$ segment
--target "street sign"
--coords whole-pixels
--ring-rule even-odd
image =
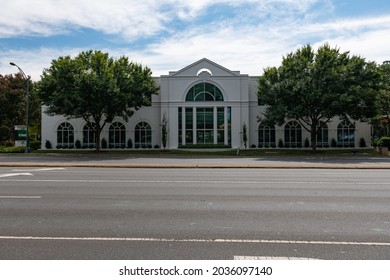
[[[19,141],[22,140],[26,140],[26,130],[24,129],[20,130],[15,130],[15,140]]]

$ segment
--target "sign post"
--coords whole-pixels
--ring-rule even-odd
[[[26,126],[22,125],[17,125],[19,126],[15,126],[15,146],[26,146],[27,133]]]

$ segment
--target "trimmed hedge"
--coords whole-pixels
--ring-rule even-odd
[[[185,145],[179,146],[179,148],[184,149],[222,149],[231,148],[231,146],[222,144],[189,144]]]
[[[0,153],[24,153],[25,149],[25,147],[24,146],[10,147],[5,147],[1,146],[0,149]]]

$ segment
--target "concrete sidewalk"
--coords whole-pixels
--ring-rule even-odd
[[[0,167],[88,167],[121,168],[287,168],[292,169],[296,168],[317,169],[390,169],[390,157],[354,157],[356,156],[344,157],[264,157],[258,158],[236,157],[179,157],[139,157],[117,156],[79,156],[75,155],[69,156],[58,155],[44,156],[29,155],[17,156],[0,156]]]

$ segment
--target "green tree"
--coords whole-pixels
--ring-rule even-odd
[[[247,134],[247,127],[245,123],[244,122],[242,129],[242,138],[244,145],[245,148],[247,148],[247,139],[248,141]]]
[[[382,87],[379,93],[377,100],[378,116],[373,120],[373,124],[376,136],[380,137],[383,136],[390,136],[390,61],[386,61],[379,67],[381,75],[381,83]]]
[[[161,125],[162,142],[162,143],[164,150],[166,147],[168,138],[168,134],[167,127],[168,121],[167,121],[165,113],[164,112],[162,121],[160,125]]]
[[[19,73],[14,75],[10,75],[0,76],[0,126],[2,138],[0,141],[7,141],[14,144],[15,140],[14,130],[15,132],[15,125],[24,125],[26,121],[26,82]],[[40,118],[39,109],[40,105],[36,94],[32,91],[33,87],[33,83],[29,79],[28,81],[30,90],[29,117],[29,123],[36,123]]]
[[[29,113],[29,136],[30,142],[35,140],[36,141],[40,140],[41,134],[41,115],[42,105],[36,89],[36,82],[32,82],[32,84],[30,87]]]
[[[364,58],[357,56],[350,56],[348,51],[341,53],[338,48],[332,48],[327,44],[323,44],[315,53],[311,46],[307,45],[284,57],[280,68],[272,67],[264,69],[264,75],[259,78],[258,94],[260,103],[266,105],[265,120],[281,125],[287,119],[296,119],[311,135],[312,150],[316,150],[317,142],[317,136],[321,123],[326,124],[336,115],[344,119],[351,118],[357,120],[366,121],[376,114],[375,100],[379,89],[380,76],[377,65],[371,62],[366,62]]]
[[[115,117],[121,117],[126,121],[137,110],[142,106],[151,105],[151,94],[158,94],[158,87],[151,76],[151,69],[132,62],[123,56],[118,59],[111,58],[107,53],[91,50],[86,52],[82,52],[74,58],[67,56],[53,60],[50,68],[44,70],[38,86],[38,91],[41,99],[47,107],[46,113],[63,115],[69,118],[83,118],[94,131],[95,135],[96,150],[100,151],[100,134],[105,125],[113,121]]]

